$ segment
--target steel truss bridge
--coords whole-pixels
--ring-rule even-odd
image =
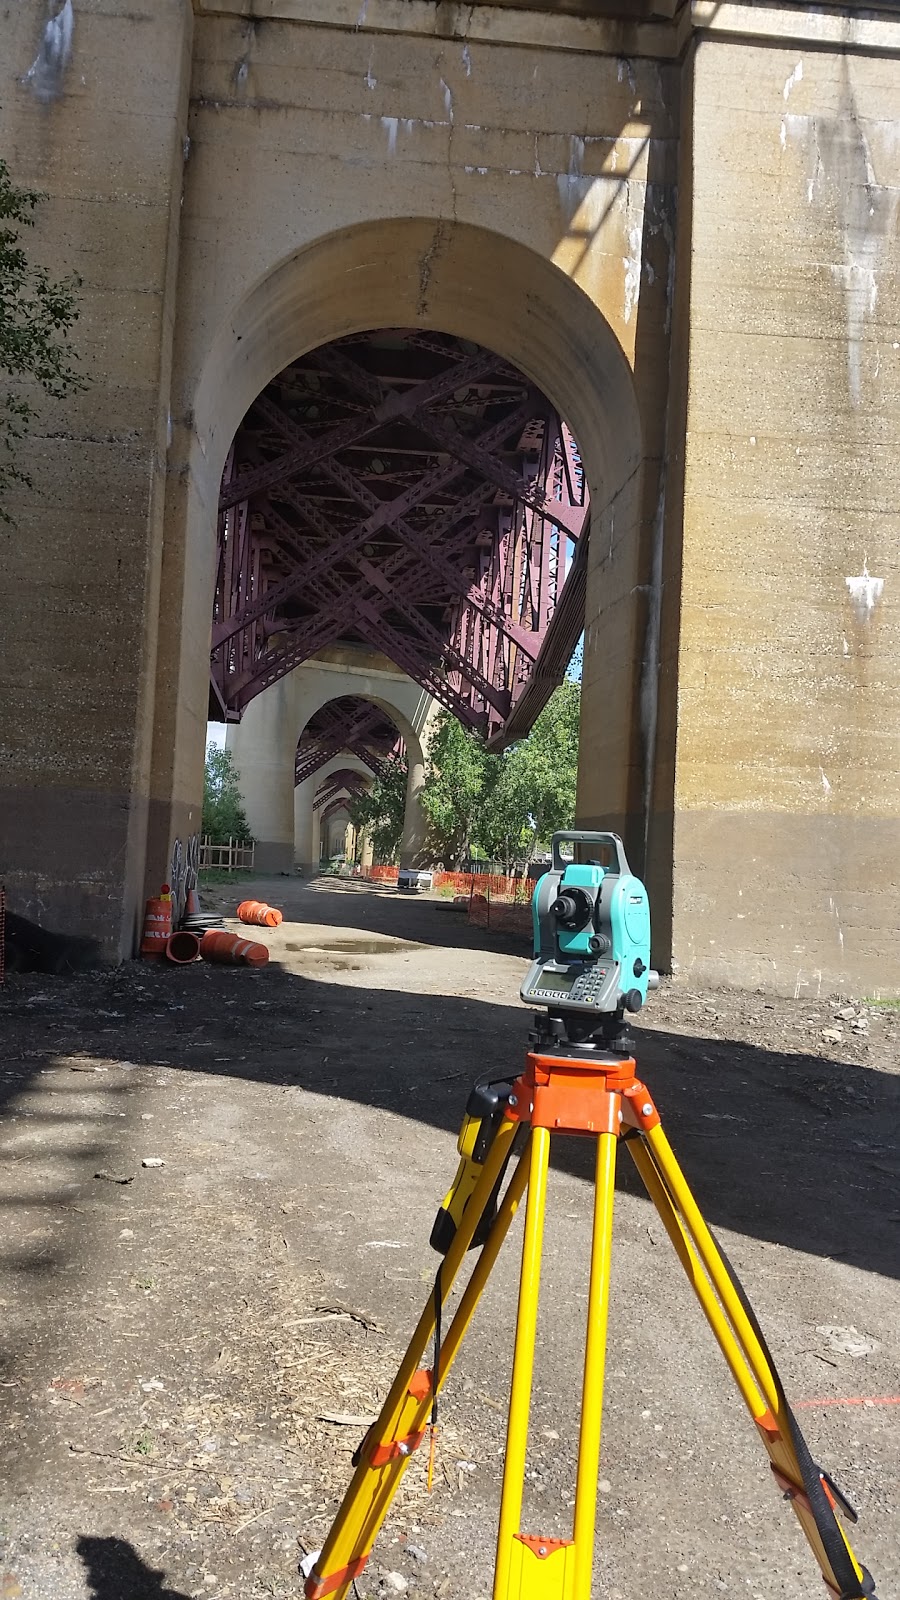
[[[518,371],[484,348],[450,336],[400,329],[358,334],[319,348],[283,370],[253,403],[236,436],[223,475],[218,516],[218,557],[212,634],[210,717],[235,722],[254,697],[327,646],[357,642],[384,654],[467,726],[498,745],[526,732],[562,677],[583,626],[589,501],[576,442],[547,399]],[[368,748],[374,760],[384,757],[384,735],[368,742],[383,714],[346,696],[340,728],[334,716],[316,735],[325,757],[298,749],[298,782],[340,749]]]

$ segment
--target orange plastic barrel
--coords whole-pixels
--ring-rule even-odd
[[[142,957],[165,957],[167,944],[172,932],[172,901],[168,885],[163,885],[160,896],[148,899],[145,906],[145,913],[140,951]]]
[[[168,960],[176,964],[186,964],[194,962],[199,958],[200,950],[200,939],[194,934],[188,931],[179,931],[170,936],[165,947],[165,953]]]
[[[269,961],[269,952],[267,946],[242,939],[240,936],[221,931],[211,930],[204,934],[200,944],[200,954],[204,960],[225,964],[245,964],[251,966],[262,966]]]
[[[255,901],[244,901],[237,907],[237,916],[243,923],[271,927],[277,927],[283,920],[283,915],[281,911],[271,907],[266,903]]]

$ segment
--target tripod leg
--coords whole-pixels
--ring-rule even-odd
[[[643,1128],[641,1139],[626,1142],[673,1243],[763,1440],[778,1486],[789,1499],[831,1591],[840,1600],[860,1600],[875,1595],[871,1577],[858,1562],[836,1513],[839,1508],[854,1522],[857,1515],[814,1461],[787,1401],[781,1381],[749,1304],[704,1220],[659,1122]]]
[[[502,1487],[493,1596],[495,1600],[576,1600],[573,1584],[575,1547],[573,1541],[529,1536],[520,1531],[536,1332],[541,1257],[549,1159],[550,1135],[548,1128],[534,1125],[531,1132],[528,1192]],[[579,1592],[580,1600],[589,1600],[590,1573],[588,1569],[588,1588]],[[605,1219],[601,1231],[605,1237]]]
[[[356,1470],[312,1572],[305,1585],[307,1600],[333,1595],[344,1600],[355,1577],[362,1571],[413,1452],[423,1440],[435,1385],[443,1384],[521,1197],[529,1170],[525,1152],[522,1156],[445,1339],[437,1375],[420,1367],[435,1329],[434,1295],[428,1300],[379,1417],[360,1448]],[[440,1270],[440,1299],[446,1300],[515,1137],[518,1124],[506,1120],[499,1128]]]
[[[573,1600],[590,1600],[593,1562],[597,1491],[599,1468],[607,1330],[616,1155],[618,1139],[616,1133],[601,1133],[597,1140],[594,1212],[582,1407],[579,1442],[574,1519],[574,1577]]]

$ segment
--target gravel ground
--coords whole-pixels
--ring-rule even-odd
[[[321,1543],[348,1477],[350,1456],[387,1387],[434,1273],[427,1232],[454,1165],[454,1140],[469,1081],[481,1071],[520,1064],[529,1021],[516,996],[527,957],[520,943],[472,930],[445,902],[340,882],[266,881],[240,889],[282,903],[289,921],[264,937],[273,954],[267,969],[129,967],[67,979],[15,975],[0,994],[0,1205],[0,1341],[0,1598],[163,1600],[298,1595],[297,1561]],[[862,1511],[855,1543],[878,1580],[880,1600],[900,1591],[899,1523],[900,1011],[836,996],[814,1002],[677,985],[655,995],[638,1030],[638,1061],[699,1200],[748,1288],[814,1450]],[[686,1600],[699,1592],[788,1600],[822,1593],[816,1567],[770,1480],[766,1460],[653,1213],[623,1157],[619,1190],[595,1591],[611,1600]],[[515,1229],[448,1386],[435,1494],[415,1461],[358,1594],[489,1595],[519,1248]],[[549,1536],[568,1533],[591,1196],[588,1145],[558,1140],[552,1174],[524,1527]]]

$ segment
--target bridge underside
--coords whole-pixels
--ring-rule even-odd
[[[234,440],[220,494],[217,578],[212,636],[210,716],[237,721],[249,702],[327,645],[356,642],[381,651],[469,727],[499,741],[525,731],[560,680],[583,626],[587,495],[578,446],[548,401],[520,372],[477,344],[432,332],[398,329],[369,332],[319,348],[283,370],[256,399]]]
[[[397,728],[382,709],[358,696],[347,695],[337,698],[322,706],[308,722],[298,743],[295,771],[295,785],[303,783],[339,754],[348,753],[354,756],[368,768],[374,778],[380,777],[393,751],[399,754],[402,744]],[[329,776],[335,780],[338,776],[359,779],[359,773],[342,770]]]

